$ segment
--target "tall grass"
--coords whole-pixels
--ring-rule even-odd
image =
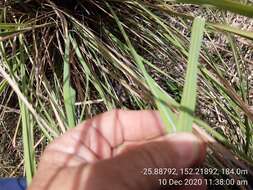
[[[220,168],[245,168],[252,174],[252,125],[253,115],[249,105],[251,104],[248,70],[249,63],[245,61],[237,39],[252,39],[253,35],[251,31],[242,30],[224,22],[223,17],[217,18],[215,22],[205,15],[205,9],[217,15],[232,11],[236,13],[251,17],[251,4],[228,1],[204,1],[200,0],[188,1],[184,0],[167,2],[159,0],[152,4],[147,1],[97,1],[87,0],[78,2],[73,6],[66,6],[49,1],[40,3],[33,1],[26,3],[7,2],[1,9],[0,20],[0,66],[1,80],[0,91],[2,95],[11,88],[16,94],[18,99],[23,137],[24,156],[25,162],[25,173],[29,182],[36,170],[34,145],[38,143],[41,136],[45,139],[41,144],[46,144],[78,123],[96,114],[113,108],[132,109],[158,109],[164,122],[167,126],[169,132],[192,131],[192,122],[203,128],[193,127],[193,131],[204,138],[212,151],[209,155],[205,165]],[[193,14],[184,14],[180,9],[189,9],[183,3],[192,3],[205,6],[198,6],[206,20],[200,18]],[[227,40],[228,52],[224,51],[214,40],[217,35]],[[1,113],[7,113],[8,101],[3,98]],[[208,111],[216,115],[217,122],[213,122],[209,118]],[[235,67],[233,76],[229,73],[230,67]],[[9,98],[16,99],[10,92]],[[205,108],[207,113],[198,110]],[[229,62],[228,53],[233,63]],[[234,178],[233,175],[223,176]],[[240,175],[242,179],[247,176]]]

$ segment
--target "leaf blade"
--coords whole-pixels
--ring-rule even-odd
[[[70,40],[68,36],[65,40],[65,49],[64,60],[63,79],[63,93],[65,109],[67,117],[68,123],[68,127],[71,128],[75,127],[75,112],[74,108],[75,98],[75,90],[71,87],[70,80],[70,64],[69,66],[70,57],[69,52],[70,54]]]
[[[192,131],[193,117],[193,115],[195,108],[197,92],[197,87],[198,65],[198,61],[200,53],[202,39],[203,37],[205,24],[205,20],[202,18],[196,17],[198,18],[195,18],[193,23],[191,40],[187,68],[186,76],[181,103],[181,108],[180,114],[178,120],[177,127],[181,132]]]

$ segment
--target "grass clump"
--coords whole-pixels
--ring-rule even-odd
[[[194,132],[202,136],[209,143],[210,151],[206,163],[208,167],[227,168],[238,168],[247,169],[248,176],[242,175],[238,178],[249,178],[252,174],[252,128],[253,114],[250,107],[252,103],[251,88],[253,84],[250,78],[251,74],[249,67],[251,63],[250,43],[245,43],[253,39],[253,32],[235,27],[227,22],[228,15],[235,17],[240,14],[252,17],[251,13],[242,11],[252,9],[251,3],[226,3],[229,1],[205,1],[204,7],[180,4],[179,3],[193,3],[202,5],[204,1],[157,1],[153,2],[145,1],[96,1],[92,0],[78,1],[37,1],[7,1],[1,6],[0,23],[0,65],[1,81],[0,85],[1,101],[1,117],[4,121],[9,109],[18,110],[18,115],[15,119],[19,122],[14,130],[20,133],[22,127],[24,155],[19,157],[21,165],[24,157],[27,180],[30,181],[35,170],[35,160],[42,150],[43,146],[78,123],[98,113],[115,108],[130,109],[159,109],[160,113],[170,132],[185,131],[191,131],[192,122],[198,124],[202,129],[194,127]],[[187,15],[183,10],[196,10]],[[201,13],[205,17],[206,22],[198,17]],[[11,140],[16,141],[18,135],[12,135]],[[224,177],[234,178],[233,174]]]

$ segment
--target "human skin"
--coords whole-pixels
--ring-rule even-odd
[[[163,175],[144,175],[145,168],[173,168],[177,169],[182,168],[191,168],[199,165],[203,162],[206,152],[206,148],[204,143],[192,134],[188,133],[182,133],[167,135],[165,129],[158,112],[149,110],[145,111],[134,111],[114,110],[94,117],[82,123],[75,128],[70,130],[48,145],[41,158],[37,172],[28,190],[131,190],[182,189],[206,189],[205,185],[196,186],[192,187],[188,186],[171,186],[167,185],[163,187],[160,185],[158,180],[162,178],[171,179],[175,181],[184,178],[202,178],[201,176]]]

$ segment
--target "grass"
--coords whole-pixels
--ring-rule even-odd
[[[197,83],[199,55],[204,32],[205,20],[197,17],[196,18],[193,23],[191,40],[189,54],[188,63],[183,93],[181,103],[181,109],[177,124],[177,131],[188,132],[192,132],[193,118],[192,114],[193,115],[195,111],[195,107],[197,94]]]
[[[5,133],[10,137],[6,144],[11,147],[10,143],[18,141],[23,144],[23,150],[18,149],[16,163],[9,164],[21,167],[4,171],[5,176],[11,176],[15,170],[15,175],[20,175],[22,171],[24,158],[25,174],[29,183],[36,170],[36,161],[46,144],[78,123],[97,114],[114,108],[131,109],[158,109],[164,122],[168,128],[168,132],[191,131],[193,122],[202,128],[193,127],[193,132],[201,136],[209,145],[210,151],[204,166],[222,168],[240,168],[248,170],[249,176],[240,175],[236,177],[243,179],[252,176],[253,153],[252,140],[252,126],[253,116],[250,106],[253,102],[251,95],[252,82],[250,44],[253,37],[253,33],[249,30],[243,30],[227,22],[228,17],[238,18],[238,14],[251,17],[251,13],[252,5],[248,2],[206,1],[204,6],[188,6],[181,3],[194,3],[202,5],[204,1],[163,1],[159,0],[152,4],[147,1],[84,1],[77,1],[70,5],[58,4],[48,1],[40,3],[32,0],[28,3],[7,1],[1,8],[0,17],[0,72],[1,76],[0,91],[0,115],[2,120],[6,120],[9,110],[18,110],[17,125],[13,130],[7,125],[2,126],[10,131]],[[235,178],[233,174],[222,177],[227,178]],[[205,21],[199,18],[199,14],[205,17]],[[245,46],[242,42],[249,42]],[[241,16],[244,20],[249,18]]]
[[[70,59],[70,40],[68,36],[66,40],[65,38],[65,52],[64,59],[63,78],[63,84],[64,82],[63,89],[63,93],[64,103],[66,111],[66,115],[68,122],[68,127],[72,128],[76,126],[75,117],[74,105],[75,101],[75,90],[71,87],[70,80],[70,65],[69,67]]]

